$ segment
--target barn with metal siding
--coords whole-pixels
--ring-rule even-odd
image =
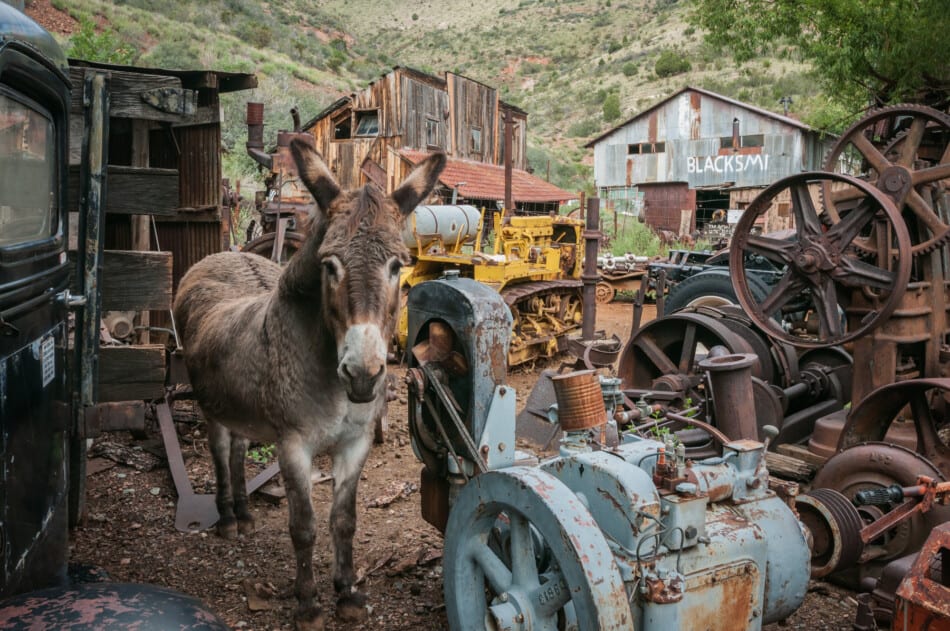
[[[643,216],[647,223],[657,228],[683,233],[703,227],[718,210],[741,209],[746,207],[756,191],[785,176],[820,168],[823,156],[832,140],[795,119],[746,104],[700,88],[686,87],[671,96],[589,142],[586,146],[594,149],[594,174],[596,186],[607,203]]]

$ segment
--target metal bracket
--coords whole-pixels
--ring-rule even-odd
[[[194,115],[197,110],[197,92],[193,90],[165,87],[143,91],[140,96],[143,102],[159,110],[173,114]]]

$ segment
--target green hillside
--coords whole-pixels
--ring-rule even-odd
[[[174,0],[51,0],[32,0],[27,10],[68,13],[75,21],[71,34],[58,35],[66,42],[82,40],[81,56],[108,55],[118,48],[128,52],[123,62],[169,68],[202,68],[257,73],[261,87],[227,97],[225,143],[234,150],[226,161],[231,178],[253,170],[243,155],[243,110],[246,100],[264,101],[269,135],[290,125],[289,108],[297,104],[305,120],[340,96],[358,88],[399,64],[438,74],[449,69],[500,89],[503,98],[529,112],[529,159],[536,171],[569,190],[592,189],[591,156],[582,144],[687,84],[703,87],[780,113],[780,97],[793,98],[792,114],[821,128],[837,123],[805,67],[788,51],[780,58],[760,59],[738,67],[703,43],[701,33],[688,23],[689,2],[672,0],[503,0],[402,2],[395,0],[271,0],[212,0],[201,2]]]

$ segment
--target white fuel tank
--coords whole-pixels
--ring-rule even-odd
[[[414,218],[410,217],[406,223],[402,235],[405,246],[415,249],[420,243],[423,249],[433,242],[441,239],[447,248],[451,248],[456,242],[463,243],[470,241],[476,237],[481,213],[474,206],[464,205],[419,205],[413,212]]]

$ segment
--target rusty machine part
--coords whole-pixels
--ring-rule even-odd
[[[846,130],[827,155],[824,166],[826,171],[856,170],[871,184],[890,196],[903,214],[911,229],[912,253],[918,255],[933,252],[950,240],[950,225],[940,207],[945,190],[945,180],[950,178],[950,115],[925,106],[904,104],[875,110]],[[854,201],[854,191],[836,190],[829,193],[834,205],[846,205]],[[863,244],[859,239],[854,245],[861,248]],[[864,251],[875,251],[863,245]]]
[[[691,308],[653,321],[635,330],[621,354],[618,371],[626,395],[631,402],[642,397],[671,411],[697,405],[713,419],[712,406],[707,403],[707,386],[700,364],[716,346],[726,354],[752,354],[755,358],[750,367],[753,386],[754,421],[759,429],[771,424],[781,430],[776,443],[807,441],[816,419],[840,409],[846,404],[850,390],[852,365],[850,355],[838,347],[808,350],[799,355],[791,346],[765,336],[737,306]]]
[[[805,535],[788,502],[771,490],[763,443],[723,438],[722,456],[703,462],[689,460],[670,434],[662,442],[628,431],[612,440],[600,440],[622,398],[617,378],[601,380],[591,371],[562,376],[559,406],[575,420],[560,441],[559,455],[543,460],[514,450],[514,391],[505,385],[508,327],[506,306],[498,294],[469,278],[452,278],[419,284],[409,293],[410,367],[410,429],[414,450],[423,462],[423,517],[443,532],[443,586],[450,629],[574,629],[582,631],[691,628],[698,619],[710,630],[754,630],[791,614],[802,603],[808,585],[808,551]],[[708,616],[711,609],[724,613],[713,620]],[[596,392],[592,386],[596,378],[604,385]]]
[[[854,177],[832,173],[814,172],[786,177],[768,187],[753,201],[740,218],[731,243],[729,265],[739,302],[754,323],[771,337],[802,348],[833,346],[855,339],[886,321],[900,303],[911,274],[911,243],[907,228],[892,199],[874,186]],[[788,194],[797,232],[792,239],[780,239],[754,234],[753,227],[757,219],[771,209],[776,198]],[[761,301],[756,298],[749,283],[747,258],[764,257],[784,273]],[[829,188],[843,190],[853,197],[847,213],[840,212],[822,191]],[[856,240],[870,241],[872,230],[878,249],[873,259],[862,256],[851,247]],[[868,305],[859,316],[851,317],[852,294],[864,292]],[[793,318],[793,330],[786,330],[781,323],[797,312],[804,317]],[[849,314],[847,329],[843,316]],[[814,324],[809,321],[808,314],[813,314]]]
[[[265,190],[258,193],[255,204],[260,220],[249,233],[242,250],[267,257],[283,264],[297,251],[305,238],[313,202],[311,196],[299,179],[289,148],[292,139],[301,138],[313,143],[312,135],[300,131],[299,112],[293,107],[290,113],[294,122],[293,131],[278,131],[276,151],[268,154],[264,149],[263,135],[264,127],[264,109],[262,103],[248,102],[247,107],[247,119],[248,137],[246,148],[248,155],[269,172],[265,177]]]
[[[557,401],[557,417],[563,431],[578,431],[593,428],[604,424],[604,402],[599,379],[597,373],[592,370],[583,370],[555,376],[552,380]]]
[[[923,546],[915,562],[907,573],[896,593],[893,631],[914,631],[920,629],[930,629],[934,631],[945,631],[950,628],[950,523],[935,527],[930,536]]]
[[[816,488],[796,498],[796,506],[803,524],[810,533],[812,554],[811,573],[813,578],[820,578],[873,561],[898,559],[908,554],[907,545],[918,550],[934,526],[944,521],[937,521],[931,513],[940,512],[945,520],[950,499],[950,482],[940,481],[925,475],[919,475],[911,485],[893,484],[840,492],[830,488]],[[913,522],[930,524],[926,531],[909,535]],[[920,541],[911,542],[915,535]]]

